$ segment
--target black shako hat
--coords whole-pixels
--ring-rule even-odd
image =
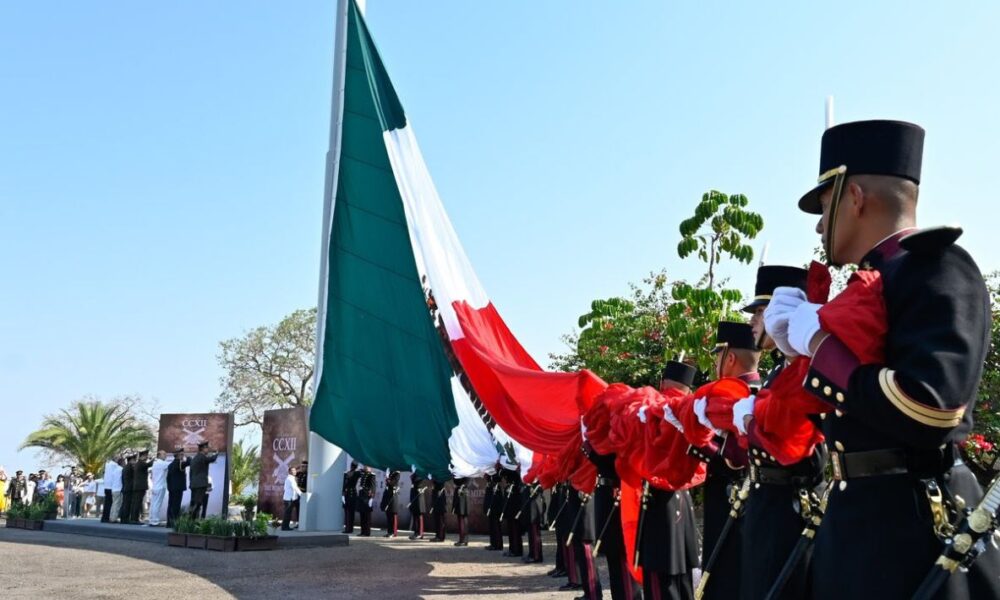
[[[697,372],[696,368],[690,365],[678,361],[670,360],[666,364],[661,376],[662,380],[671,380],[684,385],[688,387],[692,386]]]
[[[818,215],[823,213],[819,197],[825,187],[833,182],[837,175],[887,175],[908,179],[919,185],[920,181],[925,130],[914,123],[886,120],[871,120],[845,123],[827,129],[822,137],[818,185],[801,197],[797,205],[804,212]]]
[[[757,272],[755,288],[755,295],[752,301],[741,310],[753,314],[758,307],[768,305],[775,289],[779,287],[794,287],[805,291],[808,271],[802,268],[789,266],[775,265],[760,266]]]
[[[717,327],[716,346],[712,353],[716,353],[726,349],[742,349],[756,351],[757,347],[754,338],[751,326],[746,323],[727,321],[720,321]]]
[[[197,444],[197,448],[200,450],[209,446],[209,442],[207,441],[202,441]]]

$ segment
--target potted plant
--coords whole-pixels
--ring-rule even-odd
[[[190,548],[206,549],[207,537],[210,533],[211,529],[211,524],[208,518],[193,522],[192,530],[187,535],[186,546]]]
[[[185,547],[187,542],[187,535],[193,530],[194,522],[192,518],[188,515],[183,515],[176,518],[174,522],[174,530],[168,533],[167,542],[168,546]]]
[[[6,515],[6,526],[10,528],[20,528],[24,524],[19,521],[23,521],[24,506],[20,504],[14,504],[8,509]]]
[[[243,512],[243,519],[246,521],[251,521],[254,517],[254,513],[257,507],[258,499],[256,495],[248,495],[242,498]]]
[[[242,551],[271,550],[277,548],[277,536],[270,534],[269,526],[272,516],[267,513],[258,513],[256,517],[253,521],[246,521],[239,525],[240,535],[236,539],[237,550]]]
[[[43,528],[44,518],[46,514],[47,508],[42,501],[28,506],[26,512],[23,527],[30,530],[40,530]]]
[[[206,541],[206,549],[218,551],[234,551],[236,546],[236,540],[233,536],[234,530],[233,523],[224,518],[214,518],[210,520],[210,529],[211,533]]]

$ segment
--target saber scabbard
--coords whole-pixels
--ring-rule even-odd
[[[592,551],[592,556],[597,558],[604,535],[612,521],[613,518],[619,509],[621,501],[620,494],[620,489],[615,489],[615,500],[612,509],[609,513],[602,527]]]
[[[565,547],[570,547],[575,534],[575,531],[581,520],[585,512],[586,506],[590,498],[590,494],[584,494],[582,497],[582,501],[579,509],[575,517],[569,534],[565,543]]]
[[[773,600],[781,597],[783,590],[812,545],[816,534],[822,522],[829,496],[833,486],[829,485],[825,491],[821,500],[813,505],[809,499],[809,494],[804,491],[800,491],[800,506],[803,511],[808,510],[808,515],[803,515],[806,520],[806,525],[776,579],[769,590],[765,600]]]
[[[718,559],[730,533],[734,525],[741,515],[746,500],[749,496],[749,491],[751,480],[747,477],[731,503],[731,510],[709,558],[705,565],[701,578],[695,592],[695,600],[702,600],[714,565]]]
[[[635,548],[633,564],[633,569],[638,569],[640,565],[641,542],[642,540],[645,516],[648,509],[648,503],[651,496],[649,482],[643,480],[642,496],[635,543]]]

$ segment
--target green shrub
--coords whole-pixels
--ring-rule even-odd
[[[184,534],[193,533],[195,528],[195,522],[189,515],[185,514],[177,517],[174,522],[174,531],[177,533],[182,533]]]

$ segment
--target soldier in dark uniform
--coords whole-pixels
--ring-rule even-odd
[[[789,466],[782,466],[754,441],[758,438],[752,432],[749,439],[753,461],[749,473],[752,483],[741,520],[742,528],[742,567],[741,587],[746,600],[763,599],[778,576],[801,535],[804,525],[802,507],[804,501],[808,510],[822,494],[825,453],[820,445],[811,457]],[[743,310],[750,313],[754,336],[761,350],[770,352],[775,365],[765,379],[763,388],[767,389],[787,365],[787,359],[764,330],[763,313],[777,287],[790,287],[805,291],[808,272],[798,267],[771,265],[758,268],[754,299]],[[806,596],[809,558],[808,554],[798,563],[798,567],[786,584],[781,598],[798,599]],[[743,431],[754,432],[754,427],[743,426]],[[734,421],[740,420],[734,406]],[[754,399],[748,399],[750,410]]]
[[[149,469],[151,462],[149,458],[148,450],[142,450],[138,455],[138,459],[133,465],[132,494],[131,508],[129,518],[129,524],[139,524],[140,522],[146,494],[149,487]]]
[[[723,434],[716,438],[714,449],[690,448],[690,454],[708,462],[708,473],[704,484],[703,569],[711,571],[711,583],[705,587],[705,600],[722,599],[730,600],[740,594],[742,520],[734,522],[722,544],[714,564],[708,564],[730,514],[731,500],[742,485],[747,460],[745,451],[741,450],[734,436]],[[715,371],[716,378],[735,377],[744,380],[754,392],[760,387],[760,376],[757,370],[760,356],[751,326],[745,323],[720,321],[717,327]]]
[[[457,519],[459,540],[453,545],[458,546],[468,546],[468,516],[469,512],[468,491],[469,479],[464,477],[454,479],[455,488],[453,492],[452,505],[452,513],[456,515]]]
[[[434,542],[444,542],[446,538],[446,526],[445,519],[448,511],[445,481],[433,480],[432,491],[431,514],[434,518],[434,526],[435,536],[429,541]]]
[[[209,465],[217,460],[219,452],[209,452],[209,443],[205,441],[198,444],[198,452],[191,458],[189,472],[189,486],[191,491],[190,512],[192,518],[197,519],[202,516],[207,508],[207,497],[209,486]]]
[[[562,577],[567,575],[566,568],[565,558],[563,550],[565,539],[561,537],[562,531],[557,527],[557,523],[565,509],[565,502],[566,498],[565,485],[562,483],[556,483],[548,493],[549,500],[546,517],[549,529],[556,531],[556,550],[555,567],[546,574],[551,577]]]
[[[411,480],[410,501],[409,508],[411,516],[410,525],[412,532],[408,539],[424,539],[424,517],[428,509],[428,505],[427,498],[425,493],[428,486],[426,481],[417,471],[411,472]]]
[[[610,587],[613,600],[631,600],[638,592],[637,586],[633,586],[633,579],[628,569],[625,546],[622,528],[620,504],[621,483],[615,468],[616,454],[598,454],[589,443],[585,441],[582,450],[587,459],[597,467],[598,479],[591,502],[593,504],[595,524],[595,545],[598,544],[597,553],[605,557],[608,565]]]
[[[360,475],[357,462],[351,461],[349,470],[344,474],[342,492],[342,503],[344,510],[344,526],[343,533],[354,533],[354,528],[355,515],[357,508],[357,485],[360,479]]]
[[[486,477],[488,485],[484,502],[488,518],[490,543],[486,548],[487,550],[502,551],[504,547],[502,528],[502,519],[504,495],[501,489],[502,475],[502,468],[498,464],[494,473]]]
[[[563,555],[564,574],[567,578],[567,582],[559,590],[576,590],[581,588],[580,575],[577,565],[573,547],[569,540],[580,505],[577,493],[568,482],[563,482],[558,485],[562,507],[555,520],[555,525],[557,545],[557,551]]]
[[[184,447],[178,447],[174,449],[173,460],[168,466],[166,479],[168,496],[168,506],[167,515],[168,527],[173,527],[174,522],[181,513],[181,505],[183,494],[187,487],[186,467],[191,463],[184,455]]]
[[[649,600],[669,599],[674,600],[694,600],[693,571],[699,566],[697,525],[689,492],[658,488],[644,481],[640,521],[641,525],[636,534],[636,553],[643,575],[643,597]],[[677,361],[669,361],[663,371],[659,387],[662,393],[672,388],[689,394],[697,372],[694,367]]]
[[[857,358],[863,347],[850,345],[871,333],[861,330],[844,339],[827,333],[819,319],[817,305],[811,305],[794,290],[777,289],[765,314],[766,329],[781,349],[813,358],[803,387],[834,410],[823,422],[833,475],[825,516],[815,539],[810,588],[811,598],[910,598],[941,552],[957,507],[976,505],[983,493],[955,446],[968,435],[991,332],[990,296],[977,265],[966,251],[954,243],[961,231],[956,228],[916,229],[916,206],[925,131],[916,125],[895,121],[863,121],[834,126],[823,133],[819,185],[799,199],[800,209],[821,216],[818,226],[831,265],[855,264],[882,283],[879,298],[858,305],[860,311],[884,305],[885,330],[874,335],[884,343],[882,363]],[[938,599],[1000,598],[1000,553],[987,542],[985,551],[967,572],[954,572]]]
[[[371,533],[371,514],[373,510],[376,487],[376,478],[370,467],[365,465],[359,475],[359,486],[360,490],[357,499],[357,507],[360,517],[360,537],[370,537]]]
[[[519,517],[521,529],[528,531],[529,545],[528,556],[524,558],[524,563],[543,563],[543,553],[541,531],[545,516],[545,504],[544,495],[541,485],[536,479],[530,485],[526,484],[521,487],[521,497],[518,501],[521,507]]]
[[[307,490],[308,478],[308,460],[303,460],[297,470],[296,479],[296,483],[303,495]],[[293,501],[293,513],[295,522],[299,522],[301,519],[301,495]]]
[[[380,509],[385,512],[387,525],[385,537],[395,538],[398,533],[398,529],[397,498],[399,490],[400,471],[394,470],[388,474],[380,505]]]
[[[503,555],[507,557],[523,557],[523,541],[519,517],[515,518],[518,512],[520,500],[521,477],[518,471],[503,469],[502,475],[503,503],[501,509],[503,522],[505,523],[508,537],[508,549]]]
[[[123,468],[122,477],[123,482],[122,491],[122,504],[119,519],[122,524],[131,524],[133,498],[134,494],[134,487],[135,467],[137,455],[133,453],[126,455],[126,463]]]
[[[584,593],[582,597],[591,600],[599,600],[603,597],[599,575],[592,554],[592,545],[596,537],[596,527],[594,506],[591,495],[571,488],[569,503],[574,519],[571,533],[570,546],[572,550],[572,559],[575,563],[579,577],[579,583],[574,585],[572,581],[559,590],[574,589],[582,589]]]

